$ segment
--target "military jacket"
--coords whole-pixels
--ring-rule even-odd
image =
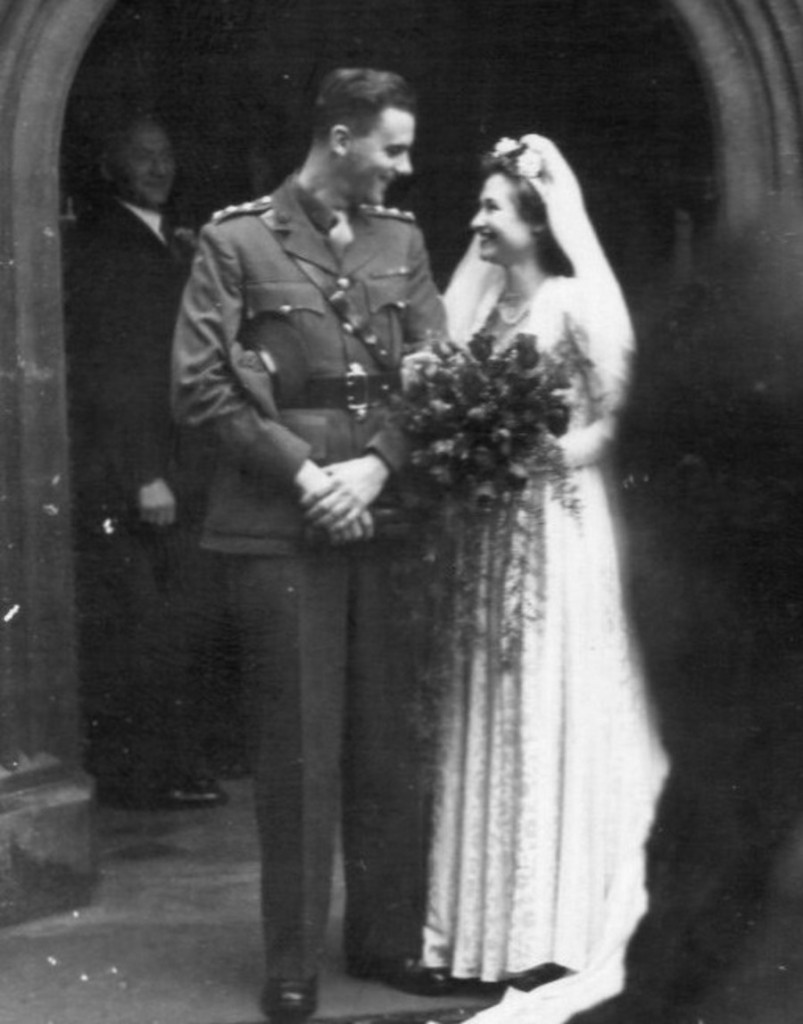
[[[375,452],[393,469],[399,469],[406,456],[406,442],[391,420],[386,402],[372,405],[361,419],[346,408],[317,408],[304,399],[312,381],[342,378],[356,366],[370,376],[398,370],[403,356],[445,329],[445,314],[433,281],[421,232],[410,215],[381,208],[363,208],[351,218],[354,239],[339,261],[324,231],[310,219],[293,178],[269,198],[222,211],[202,230],[199,247],[178,318],[173,351],[173,409],[179,421],[190,424],[215,423],[221,443],[219,461],[210,496],[205,546],[227,552],[279,553],[303,535],[304,525],[293,480],[307,458],[323,465]]]

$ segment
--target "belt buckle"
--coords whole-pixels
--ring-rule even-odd
[[[356,362],[351,362],[345,376],[346,388],[346,407],[359,423],[366,418],[368,410],[368,376],[364,367]]]

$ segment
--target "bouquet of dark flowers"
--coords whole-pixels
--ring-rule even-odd
[[[477,607],[483,594],[499,594],[508,613],[497,643],[502,662],[513,657],[529,614],[524,584],[529,565],[541,562],[537,552],[543,545],[545,488],[526,486],[539,475],[566,508],[575,509],[574,492],[559,442],[569,425],[570,412],[567,392],[572,381],[575,360],[582,360],[579,349],[569,337],[552,352],[539,353],[536,336],[521,332],[505,348],[496,348],[492,334],[481,331],[464,347],[442,339],[406,360],[404,392],[396,398],[399,420],[413,446],[403,491],[406,503],[421,515],[416,538],[422,553],[415,563],[415,586],[411,586],[408,619],[417,645],[424,647],[421,723],[439,722],[440,714],[433,707],[451,687],[450,653],[458,646],[471,651],[478,635]]]
[[[557,439],[567,430],[569,414],[565,393],[569,385],[566,364],[539,353],[535,335],[520,333],[505,349],[495,351],[493,335],[480,331],[462,348],[449,341],[438,341],[423,358],[414,356],[399,404],[401,423],[413,446],[409,482],[413,495],[422,503],[456,502],[468,511],[493,508],[522,493],[533,473],[542,473],[566,495],[567,474]]]

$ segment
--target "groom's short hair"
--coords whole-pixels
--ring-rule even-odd
[[[333,126],[343,124],[350,128],[355,135],[364,135],[370,132],[376,120],[384,110],[391,107],[407,111],[415,116],[417,105],[416,95],[410,85],[397,73],[367,68],[339,68],[330,72],[322,81],[315,104],[313,116],[313,137],[318,140],[324,138]]]

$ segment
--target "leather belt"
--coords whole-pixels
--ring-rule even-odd
[[[344,376],[330,377],[314,377],[308,380],[302,394],[293,400],[292,408],[326,408],[341,409],[349,412],[359,420],[364,419],[370,407],[387,403],[389,396],[401,389],[401,377],[399,371],[395,371],[369,374],[359,364],[353,364]]]

